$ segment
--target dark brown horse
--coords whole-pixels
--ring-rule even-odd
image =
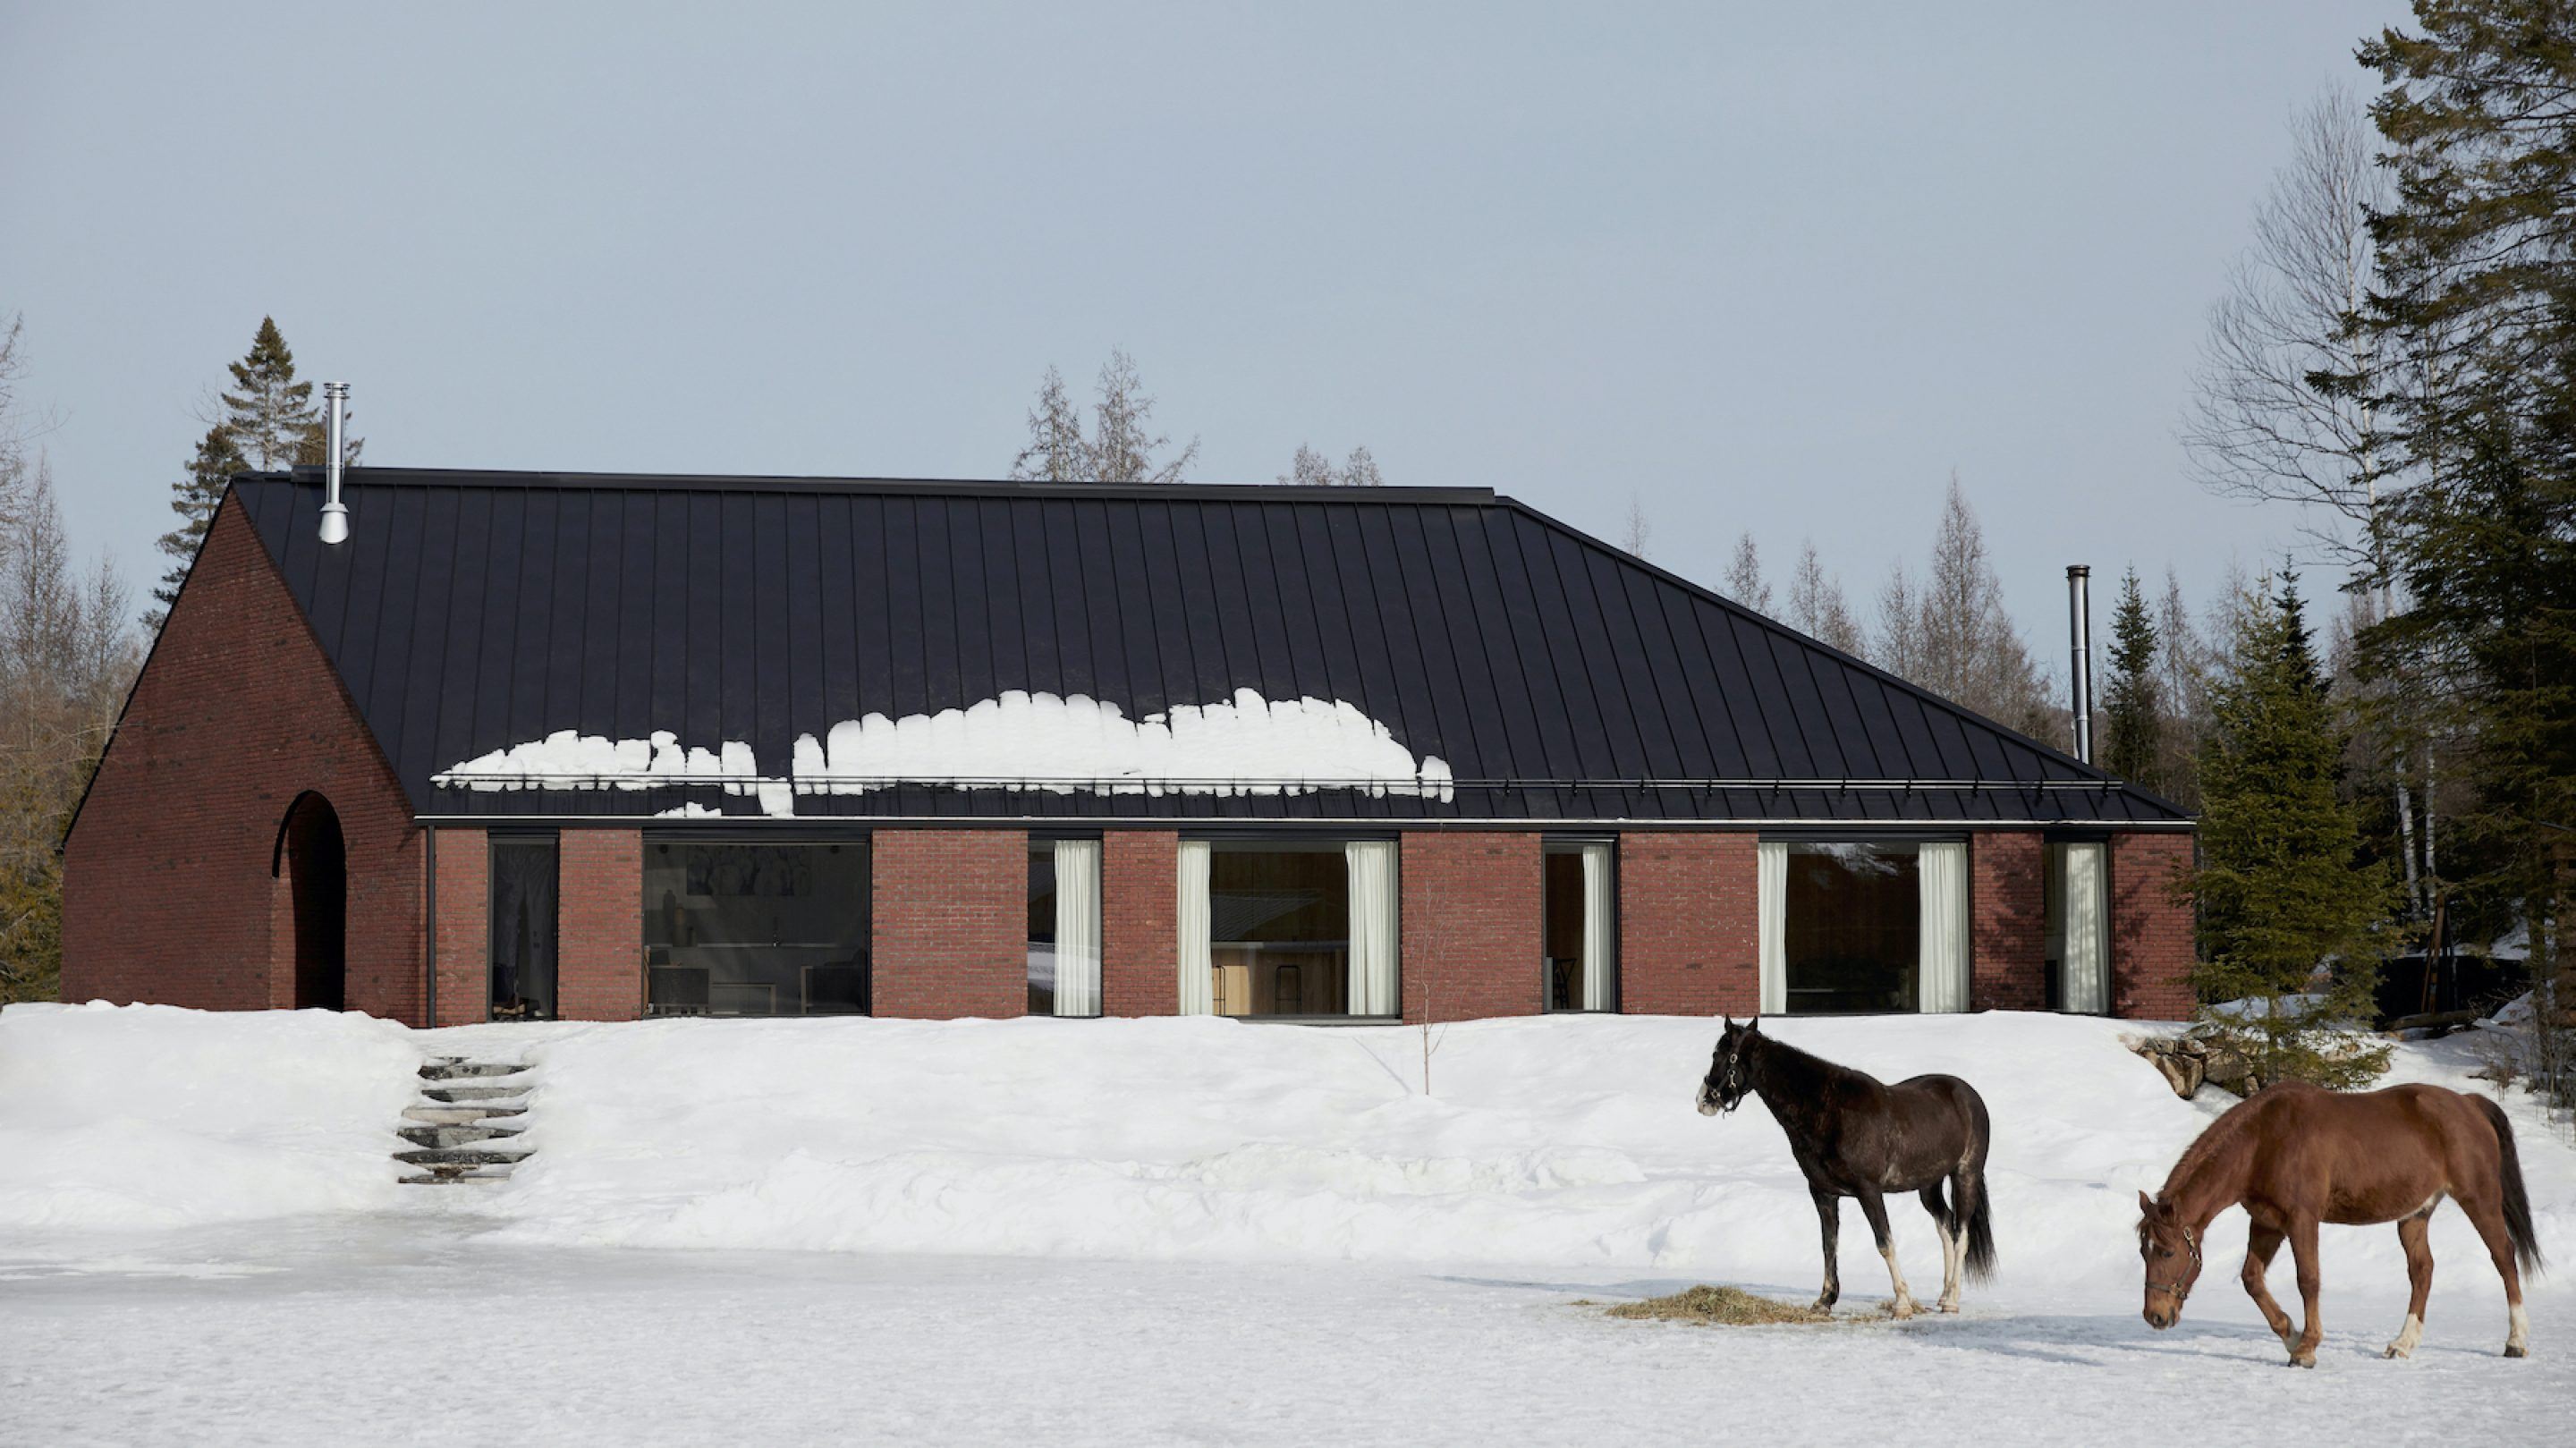
[[[2201,1267],[2201,1246],[2207,1226],[2223,1209],[2242,1204],[2251,1223],[2242,1283],[2299,1367],[2313,1367],[2320,1338],[2318,1236],[2320,1222],[2359,1225],[2395,1222],[2407,1256],[2412,1297],[2400,1334],[2385,1349],[2390,1358],[2410,1355],[2420,1339],[2432,1270],[2427,1221],[2446,1195],[2458,1202],[2480,1234],[2503,1281],[2510,1312],[2506,1357],[2526,1356],[2528,1331],[2519,1273],[2540,1270],[2541,1260],[2510,1123],[2494,1101],[2427,1085],[2404,1085],[2369,1093],[2341,1094],[2293,1081],[2270,1086],[2232,1108],[2186,1149],[2155,1199],[2141,1193],[2140,1249],[2145,1265],[2144,1318],[2157,1330],[2174,1325]],[[2292,1246],[2306,1321],[2300,1333],[2266,1288],[2265,1272],[2285,1238]]]
[[[1758,1033],[1759,1015],[1739,1028],[1729,1017],[1696,1101],[1704,1116],[1733,1110],[1748,1093],[1759,1096],[1786,1133],[1819,1214],[1825,1279],[1815,1307],[1828,1310],[1839,1298],[1838,1245],[1840,1198],[1857,1197],[1892,1278],[1892,1315],[1908,1318],[1916,1311],[1894,1253],[1883,1198],[1889,1192],[1915,1191],[1935,1222],[1944,1250],[1944,1285],[1937,1310],[1958,1311],[1961,1272],[1981,1282],[1990,1275],[1996,1260],[1983,1170],[1990,1140],[1988,1112],[1976,1091],[1955,1076],[1925,1074],[1889,1086],[1862,1072],[1822,1060]]]

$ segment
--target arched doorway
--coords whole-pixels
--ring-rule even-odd
[[[293,1003],[296,1008],[346,1009],[346,864],[344,838],[335,810],[322,795],[308,791],[294,800],[283,822],[272,868],[288,883],[292,902],[294,987]]]

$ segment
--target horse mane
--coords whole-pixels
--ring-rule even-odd
[[[1765,1047],[1758,1058],[1767,1078],[1799,1095],[1811,1098],[1820,1096],[1822,1087],[1839,1078],[1854,1077],[1874,1081],[1864,1072],[1823,1059],[1757,1030],[1751,1034]]]
[[[2157,1195],[2160,1201],[2172,1201],[2179,1189],[2196,1178],[2224,1148],[2232,1145],[2245,1126],[2245,1113],[2232,1107],[2207,1127],[2189,1144],[2170,1170]]]

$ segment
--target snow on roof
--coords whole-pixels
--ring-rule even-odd
[[[696,785],[758,798],[767,815],[792,816],[795,795],[860,793],[906,785],[1102,794],[1276,795],[1330,789],[1447,800],[1454,789],[1449,765],[1435,756],[1416,757],[1381,723],[1349,703],[1311,698],[1273,701],[1244,688],[1229,701],[1183,706],[1131,720],[1114,701],[1011,690],[968,707],[893,719],[877,712],[795,739],[788,775],[763,772],[749,744],[727,740],[717,750],[682,746],[671,731],[620,741],[566,730],[464,761],[432,777],[434,785],[482,791],[642,789]]]

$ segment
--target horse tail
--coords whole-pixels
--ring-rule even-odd
[[[2509,1238],[2519,1269],[2524,1273],[2537,1274],[2544,1266],[2521,1168],[2514,1133],[2508,1117],[2500,1105],[2483,1095],[2470,1097],[2483,1109],[2498,1139],[2500,1151],[2500,1178],[2502,1205]]]
[[[1970,1136],[1967,1153],[1953,1185],[1953,1208],[1963,1224],[1966,1238],[1964,1258],[1965,1275],[1980,1284],[1991,1278],[1997,1264],[1985,1170],[1990,1134],[1990,1119],[1980,1096],[1968,1088]]]

